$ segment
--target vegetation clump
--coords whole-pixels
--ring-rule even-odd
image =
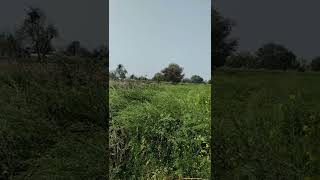
[[[316,86],[312,82],[319,80],[319,76],[314,76],[314,73],[307,72],[302,74],[297,72],[249,72],[227,71],[216,71],[215,82],[215,102],[213,110],[214,117],[213,118],[212,139],[213,148],[212,155],[213,159],[214,175],[217,179],[239,179],[237,178],[251,179],[319,179],[319,161],[320,153],[314,148],[318,149],[320,142],[316,136],[320,127],[318,102],[320,101],[320,97],[317,93],[320,87]]]
[[[107,95],[106,91],[108,76],[106,69],[107,55],[107,50],[102,47],[84,56],[76,54],[69,54],[64,51],[56,51],[51,43],[58,35],[58,31],[55,26],[47,23],[45,14],[39,8],[29,8],[27,12],[24,21],[14,33],[0,35],[0,160],[0,179],[6,180],[11,179],[108,179],[108,160],[107,155],[108,151]],[[103,153],[106,158],[100,158]]]
[[[179,177],[193,177],[210,178],[210,119],[211,109],[210,86],[205,84],[203,85],[193,85],[151,84],[147,84],[140,82],[129,82],[111,81],[110,88],[110,113],[111,117],[110,124],[111,172],[111,178],[116,179],[128,178],[149,179],[163,179],[171,177],[175,179]]]

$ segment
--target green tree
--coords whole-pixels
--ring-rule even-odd
[[[145,76],[141,76],[137,78],[139,79],[137,80],[141,80],[146,81],[149,79]]]
[[[113,80],[117,80],[118,79],[115,72],[113,71],[111,72],[109,72],[109,79]]]
[[[203,83],[204,82],[203,78],[198,75],[193,75],[191,78],[191,82],[194,83]]]
[[[132,80],[137,80],[138,78],[133,74],[128,78]]]
[[[159,72],[157,73],[156,73],[152,79],[153,80],[158,82],[166,80],[165,79],[165,78],[163,74]]]
[[[230,35],[232,31],[232,29],[235,23],[231,20],[220,15],[220,14],[217,10],[213,9],[212,14],[213,18],[211,18],[212,30],[213,34],[211,38],[212,38],[213,46],[212,45],[213,51],[213,62],[212,62],[214,67],[219,67],[224,65],[226,61],[226,59],[236,48],[238,44],[237,40],[229,38]]]
[[[191,83],[191,79],[189,78],[185,78],[181,81],[184,83]]]
[[[317,57],[312,60],[310,65],[312,70],[315,71],[320,71],[320,56],[318,57]]]
[[[164,76],[164,79],[167,81],[175,83],[181,82],[181,80],[182,80],[184,76],[183,72],[183,68],[181,67],[177,64],[171,63],[173,64],[168,64],[170,65],[161,71]]]
[[[257,59],[252,53],[245,51],[244,51],[232,55],[227,58],[226,66],[234,68],[246,68],[250,69],[259,67],[259,63]]]
[[[121,64],[119,64],[116,69],[115,72],[115,76],[120,79],[123,80],[126,78],[127,71],[123,65]]]
[[[297,59],[297,61],[299,65],[298,71],[303,72],[307,70],[308,66],[307,60],[301,57]]]
[[[258,50],[256,53],[258,58],[261,62],[261,64],[262,68],[271,69],[280,69],[282,70],[293,69],[297,68],[297,63],[295,54],[282,45],[277,44],[273,43],[269,43],[264,45],[260,48]]]

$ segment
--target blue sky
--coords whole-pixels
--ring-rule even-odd
[[[176,63],[182,66],[186,77],[196,74],[201,76],[206,80],[210,79],[211,49],[211,31],[210,18],[211,0],[110,0],[109,9],[110,13],[109,20],[109,26],[110,70],[114,70],[117,64],[123,64],[130,74],[152,76],[157,72],[166,67],[170,63]]]

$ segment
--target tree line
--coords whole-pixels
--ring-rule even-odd
[[[59,37],[59,31],[56,26],[47,22],[46,14],[42,10],[38,8],[31,7],[26,10],[26,14],[24,19],[22,23],[15,29],[13,33],[0,33],[0,57],[17,58],[30,58],[33,56],[35,56],[39,62],[44,62],[48,55],[59,55],[72,56],[83,57],[102,58],[106,58],[108,55],[107,47],[105,45],[101,45],[91,51],[82,46],[79,41],[73,41],[68,44],[66,48],[59,50],[55,49],[52,44],[53,40]]]
[[[149,79],[145,76],[139,76],[139,77],[133,74],[129,76],[127,76],[128,72],[124,66],[125,65],[119,64],[115,70],[110,72],[108,77],[112,80],[138,80],[151,81],[162,82],[181,83],[179,82],[186,83],[211,83],[211,79],[207,82],[205,82],[203,78],[201,76],[197,75],[192,75],[191,78],[185,78],[185,76],[183,73],[183,67],[179,66],[178,64],[172,63],[165,68],[159,72],[155,73],[153,77],[154,78]]]
[[[238,40],[230,37],[232,30],[236,23],[231,19],[224,17],[214,8],[212,14],[213,15],[212,22],[213,38],[212,36],[213,48],[213,58],[212,62],[213,68],[224,67],[254,69],[281,70],[293,70],[304,71],[309,70],[320,71],[320,56],[315,58],[311,60],[311,62],[301,57],[298,57],[291,51],[283,45],[277,43],[271,42],[264,44],[254,52],[244,51],[237,52],[238,44],[239,46]]]

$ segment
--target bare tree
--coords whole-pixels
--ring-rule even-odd
[[[23,39],[26,44],[32,48],[32,50],[36,52],[38,57],[38,60],[41,61],[45,58],[48,53],[52,50],[52,45],[51,43],[54,38],[58,37],[58,31],[56,27],[50,23],[49,26],[46,22],[46,17],[43,11],[42,11],[38,8],[36,8],[30,7],[27,11],[26,17],[21,27],[18,31],[19,38]]]

